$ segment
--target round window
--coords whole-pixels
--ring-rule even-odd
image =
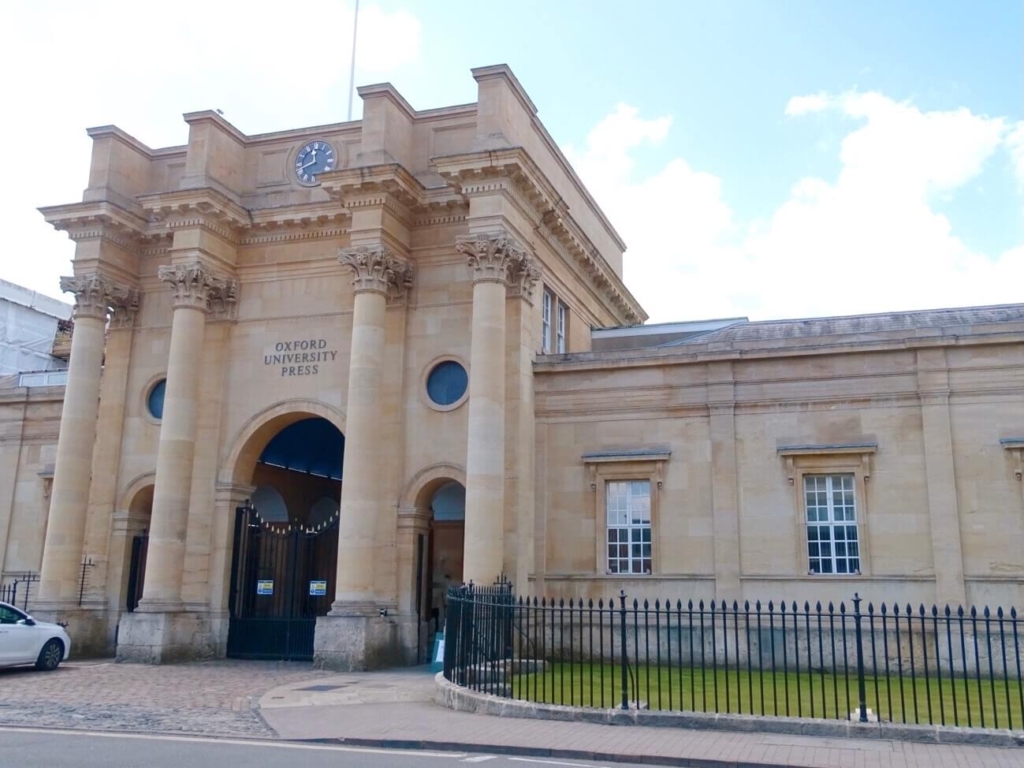
[[[162,379],[154,385],[150,391],[147,402],[148,409],[151,415],[158,420],[162,418],[163,413],[166,384],[166,379]]]
[[[461,400],[467,391],[468,383],[468,377],[466,369],[458,362],[450,360],[439,362],[431,371],[426,382],[427,393],[431,401],[439,406],[450,406]]]

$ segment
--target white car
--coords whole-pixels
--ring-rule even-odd
[[[71,639],[63,627],[57,624],[36,621],[28,614],[9,604],[0,602],[0,667],[34,664],[37,669],[48,671],[56,669],[61,662],[69,657],[71,647]]]

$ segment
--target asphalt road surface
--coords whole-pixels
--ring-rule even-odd
[[[479,765],[489,768],[543,768],[549,766],[588,768],[630,768],[620,763],[611,765],[544,758],[509,757],[483,754],[395,751],[280,742],[247,742],[238,740],[110,734],[32,729],[0,728],[0,765],[21,768],[183,768],[233,768],[238,765],[247,768],[362,768],[440,768]]]

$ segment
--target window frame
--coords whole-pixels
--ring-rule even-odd
[[[559,354],[566,354],[568,346],[568,317],[569,313],[568,306],[563,302],[559,300],[556,304],[555,331],[555,351]]]
[[[798,548],[795,554],[794,573],[803,575],[808,578],[825,580],[862,578],[871,575],[869,526],[870,514],[869,480],[871,475],[871,458],[878,450],[876,443],[851,443],[847,444],[820,446],[814,445],[782,446],[777,449],[785,464],[785,471],[792,491],[794,538]],[[854,478],[854,492],[860,567],[859,573],[846,574],[834,573],[816,573],[811,571],[808,541],[808,527],[805,502],[804,477],[808,475],[832,475],[852,474]]]
[[[552,347],[552,309],[554,302],[554,295],[547,287],[543,288],[541,315],[542,313],[541,343],[541,348],[542,354],[550,354]]]
[[[644,576],[653,574],[653,523],[651,513],[652,484],[648,478],[630,479],[609,479],[604,480],[605,510],[605,544],[603,561],[607,575]],[[624,524],[613,524],[610,519],[611,493],[614,486],[624,486],[626,491],[627,509],[632,513],[633,485],[646,485],[647,513],[647,522],[634,523],[632,518]],[[626,547],[626,554],[624,558],[620,554],[613,557],[610,551],[612,546]],[[648,570],[633,571],[633,564],[639,561],[641,569],[645,560],[651,562]],[[613,570],[611,566],[613,561],[621,565],[624,560],[629,570]],[[611,541],[613,531],[626,533],[625,542],[617,534],[615,543]],[[641,554],[634,557],[633,548],[636,544],[641,547]],[[633,531],[640,531],[639,541],[634,541]],[[644,558],[643,549],[645,545],[649,548],[648,556]],[[645,542],[642,534],[645,529],[648,533]]]
[[[808,472],[802,475],[804,523],[807,542],[808,572],[816,576],[833,576],[861,575],[860,538],[858,507],[858,496],[856,490],[856,478],[853,472],[838,472],[821,474]],[[813,478],[817,486],[817,479],[824,480],[824,488],[817,492],[824,492],[825,497],[824,511],[827,519],[810,521],[810,508],[807,502],[808,484]],[[852,495],[852,506],[853,520],[837,520],[834,499],[836,479],[842,482],[840,492],[844,492],[847,478],[849,481],[849,490]],[[812,556],[810,552],[811,541],[810,527],[827,528],[829,532],[830,555],[826,557],[821,554],[820,548],[824,540],[819,537],[815,541],[819,548],[818,556]],[[836,549],[842,540],[848,547],[851,541],[857,545],[857,555],[838,555]],[[856,539],[840,538],[835,534],[838,528],[848,529],[854,528]],[[840,561],[845,560],[848,567],[855,556],[857,561],[857,568],[844,571],[838,570]],[[827,561],[831,563],[831,570],[813,570],[812,560],[817,560],[823,564]],[[820,515],[821,506],[815,506]]]
[[[665,464],[672,454],[667,450],[648,450],[633,452],[602,452],[583,454],[582,458],[590,500],[594,539],[592,571],[596,576],[616,579],[656,578],[661,572],[659,551],[660,507]],[[607,483],[618,481],[648,481],[650,490],[651,570],[650,574],[610,573],[608,567],[608,536]]]

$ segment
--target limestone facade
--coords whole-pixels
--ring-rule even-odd
[[[74,273],[61,284],[77,301],[67,388],[0,388],[0,573],[39,573],[35,612],[69,620],[78,646],[146,662],[226,653],[235,510],[253,495],[265,448],[285,427],[313,417],[329,421],[344,435],[336,584],[329,611],[317,618],[314,659],[323,666],[354,668],[417,659],[426,594],[441,577],[424,579],[416,547],[435,525],[449,548],[434,559],[446,578],[487,583],[505,573],[522,593],[593,597],[619,593],[653,597],[847,599],[852,593],[917,602],[1019,603],[1024,576],[1024,306],[785,323],[714,322],[652,326],[622,281],[623,243],[546,132],[529,97],[506,66],[477,68],[478,98],[474,104],[416,112],[389,84],[360,88],[364,118],[356,122],[247,137],[214,112],[189,113],[187,146],[153,150],[113,126],[94,129],[92,167],[82,202],[42,209],[47,221],[76,241]],[[858,551],[853,573],[811,573],[805,489],[817,479],[851,484]],[[609,549],[610,487],[649,511],[649,525],[613,560]],[[432,401],[427,380],[446,361],[467,372],[466,391],[448,402]],[[431,499],[452,482],[465,487],[465,524],[436,520]],[[132,612],[126,609],[134,537],[148,533],[144,591]],[[331,169],[303,179],[308,146],[332,154]],[[150,406],[159,385],[163,413]]]

